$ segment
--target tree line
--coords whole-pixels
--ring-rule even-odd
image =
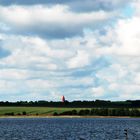
[[[87,101],[74,101],[68,102],[70,101],[65,101],[64,103],[59,101],[55,102],[57,101],[48,101],[42,100],[40,101],[23,101],[11,102],[7,101],[3,102],[5,101],[0,101],[0,106],[26,106],[24,107],[28,106],[31,107],[36,106],[41,107],[39,106],[48,107],[78,107],[82,108],[80,107],[87,108],[99,107],[108,108],[139,108],[140,106],[140,100],[135,100],[119,101],[107,101],[103,100]]]
[[[65,111],[61,113],[53,112],[55,113],[52,115],[56,116],[67,115],[71,115],[75,116],[73,115],[86,116],[127,116],[136,117],[140,117],[140,111],[139,109],[135,109],[121,108],[113,108],[115,109],[107,108],[94,108],[96,109],[92,108],[94,109],[82,109],[78,111],[76,110],[69,111]]]
[[[66,115],[71,116],[125,116],[136,117],[140,117],[140,109],[132,108],[134,109],[122,108],[94,108],[90,109],[85,109],[77,110],[75,109],[67,111],[61,112],[62,113],[55,112],[51,115],[55,116],[68,116]],[[10,112],[3,114],[6,116],[22,116],[20,115],[25,116],[27,115],[28,116],[31,114],[29,114],[25,111],[22,112],[14,114],[16,113],[14,112]],[[41,114],[36,113],[35,115],[37,116]]]

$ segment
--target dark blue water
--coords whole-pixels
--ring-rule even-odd
[[[140,119],[64,119],[60,118],[56,119],[56,118],[51,119],[45,118],[44,119],[40,118],[35,118],[33,119],[0,119],[0,140],[126,140],[126,137],[124,133],[124,129],[128,129],[128,140],[140,140]]]

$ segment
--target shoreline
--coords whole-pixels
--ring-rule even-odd
[[[27,116],[23,115],[19,116],[14,115],[16,116],[0,116],[0,119],[9,118],[16,118],[14,119],[19,118],[74,118],[72,119],[77,118],[111,118],[109,119],[114,118],[131,118],[129,119],[134,118],[140,118],[140,117],[136,117],[126,116],[70,116],[66,115],[60,116],[46,115],[37,115],[39,116],[33,115],[28,115],[30,116],[26,115]]]

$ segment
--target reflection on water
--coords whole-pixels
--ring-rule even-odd
[[[0,140],[125,140],[125,136],[124,131],[126,128],[128,131],[128,140],[140,140],[140,119],[64,119],[60,118],[56,119],[57,118],[50,119],[46,118],[42,119],[35,118],[33,119],[0,119]]]

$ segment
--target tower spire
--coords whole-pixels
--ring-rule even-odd
[[[62,98],[62,102],[65,102],[65,98],[63,94]]]

